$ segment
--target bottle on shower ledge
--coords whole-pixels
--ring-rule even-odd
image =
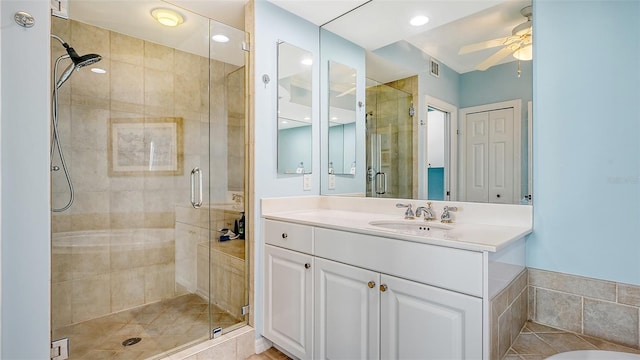
[[[302,161],[301,161],[298,166],[296,170],[296,173],[299,174],[303,174],[304,172],[304,165]]]

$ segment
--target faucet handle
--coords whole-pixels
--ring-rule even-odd
[[[405,219],[414,219],[415,217],[414,213],[412,209],[412,205],[411,203],[407,204],[397,203],[396,206],[398,208],[407,208],[407,210],[405,212]]]

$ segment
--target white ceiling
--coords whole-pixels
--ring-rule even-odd
[[[497,50],[492,49],[461,56],[456,55],[462,45],[510,35],[513,27],[527,20],[519,14],[521,8],[530,4],[531,0],[316,0],[256,0],[268,1],[317,25],[325,24],[325,28],[371,51],[400,40],[405,40],[460,73],[471,71],[477,64]],[[227,44],[214,44],[214,59],[240,65],[243,61],[243,55],[240,49],[243,40],[244,16],[245,0],[69,0],[69,15],[72,19],[205,56],[209,55],[208,39],[202,37],[209,25],[206,18],[214,19],[212,33],[224,33],[233,39]],[[184,15],[186,21],[178,28],[167,28],[156,23],[149,12],[156,7],[164,7],[174,9]],[[413,27],[408,24],[409,17],[422,13],[430,18],[429,23],[420,27]],[[377,63],[373,62],[367,67],[387,68],[391,65],[377,58]],[[513,61],[511,56],[502,62]],[[369,54],[368,61],[376,57]],[[397,68],[398,73],[407,72]]]

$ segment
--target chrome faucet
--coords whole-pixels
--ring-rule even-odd
[[[457,207],[445,206],[443,212],[441,216],[441,222],[444,223],[451,223],[452,221],[451,215],[450,212],[454,212],[458,210],[458,208]]]
[[[416,209],[415,214],[418,218],[419,217],[423,214],[424,214],[424,220],[427,221],[434,220],[436,219],[436,215],[434,210],[433,210],[431,206],[431,202],[427,202],[427,207],[421,206],[417,208]]]
[[[396,206],[398,208],[408,208],[406,209],[404,218],[407,219],[414,219],[415,217],[414,213],[412,209],[412,204],[405,204],[397,203]]]

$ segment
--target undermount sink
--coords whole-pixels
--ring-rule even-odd
[[[427,222],[420,219],[415,220],[382,220],[370,221],[369,225],[381,228],[385,230],[389,230],[417,234],[424,234],[434,230],[448,230],[453,229],[453,226],[434,221]]]

